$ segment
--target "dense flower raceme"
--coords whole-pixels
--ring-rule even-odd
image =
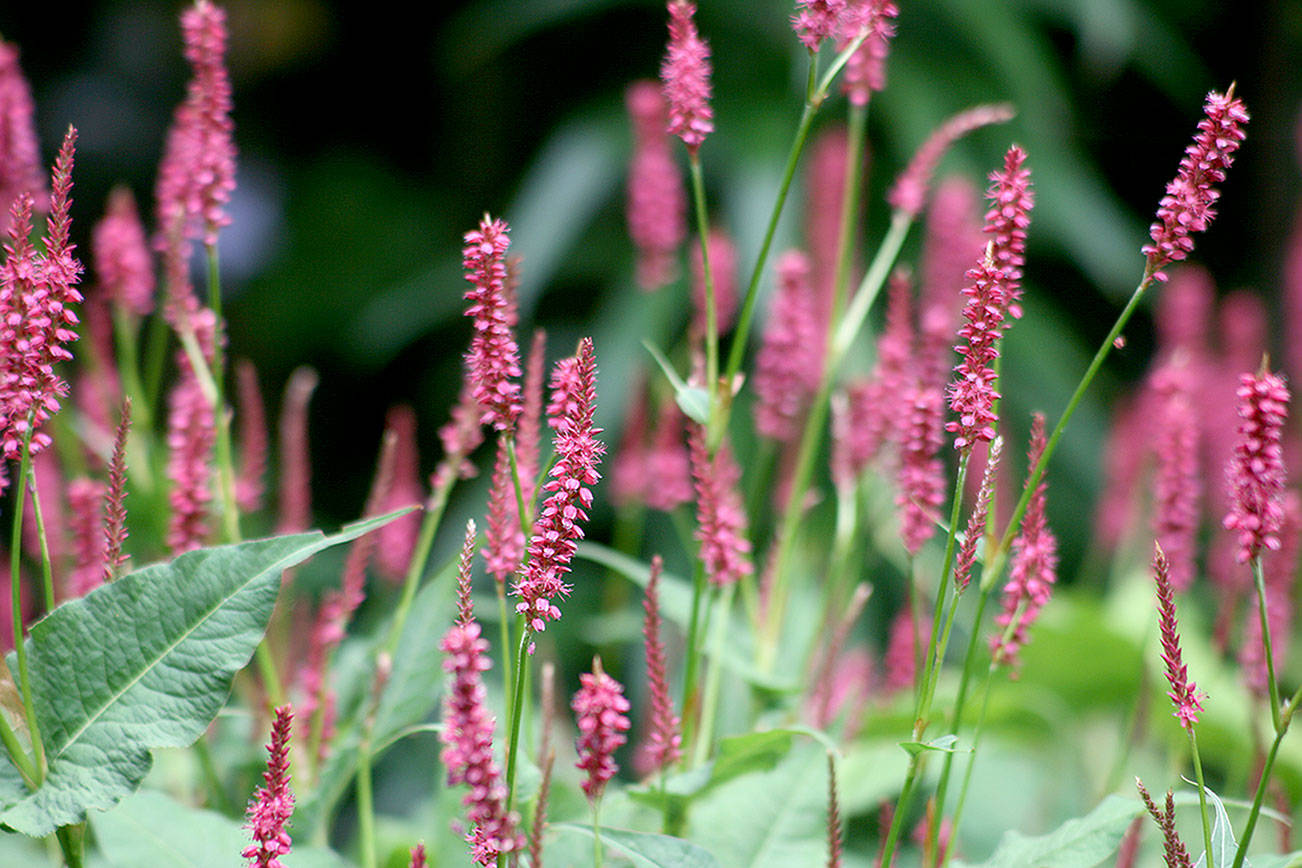
[[[603,671],[598,657],[593,664],[593,672],[580,675],[581,686],[572,699],[571,706],[574,712],[579,735],[576,746],[579,759],[575,766],[587,774],[580,784],[588,798],[594,802],[599,800],[606,784],[619,769],[613,757],[616,750],[627,741],[625,734],[631,726],[627,713],[630,707],[620,683]]]
[[[293,712],[289,705],[276,708],[270,743],[267,747],[269,758],[264,776],[265,786],[257,790],[247,812],[248,821],[246,826],[251,832],[254,843],[242,852],[242,857],[250,860],[248,868],[284,868],[279,858],[290,853],[291,843],[286,827],[294,808],[294,795],[290,788],[289,759],[289,745]]]
[[[596,469],[606,447],[595,437],[602,430],[594,426],[596,366],[592,340],[583,338],[576,356],[557,365],[553,375],[553,405],[562,412],[552,420],[555,424],[555,447],[558,457],[543,490],[549,492],[533,522],[528,552],[528,564],[515,585],[514,592],[520,599],[515,609],[525,616],[530,630],[545,630],[546,622],[561,617],[556,601],[568,595],[570,588],[564,581],[579,540],[583,537],[582,525],[592,504],[592,487],[601,479]]]
[[[1141,781],[1136,777],[1136,784],[1146,808],[1162,831],[1165,863],[1168,868],[1193,868],[1193,861],[1176,829],[1173,794],[1169,789],[1166,795],[1165,810],[1160,810]]]
[[[33,209],[43,213],[48,206],[48,195],[44,185],[35,127],[34,106],[30,87],[19,65],[19,50],[15,45],[0,41],[0,210],[0,228],[8,216],[13,203],[19,194],[26,193],[33,197]]]
[[[1201,484],[1198,459],[1199,429],[1194,404],[1197,382],[1188,357],[1177,355],[1155,374],[1153,384],[1160,400],[1158,430],[1155,445],[1157,468],[1154,490],[1155,506],[1153,520],[1154,534],[1166,553],[1169,562],[1171,582],[1177,591],[1187,590],[1194,578],[1200,514]]]
[[[852,105],[867,106],[872,92],[884,90],[885,84],[885,65],[890,40],[895,34],[894,18],[899,14],[898,6],[891,0],[850,0],[837,25],[838,50],[845,50],[862,31],[869,32],[861,46],[849,59],[843,72],[842,88]]]
[[[667,6],[669,39],[660,72],[669,112],[668,132],[682,139],[690,152],[695,154],[707,135],[713,131],[713,114],[710,102],[711,91],[710,78],[709,47],[698,33],[694,19],[696,5],[686,0],[669,0]]]
[[[797,14],[792,16],[792,25],[799,39],[811,53],[817,52],[822,42],[830,37],[836,32],[838,24],[847,7],[847,0],[797,0]]]
[[[649,578],[644,597],[644,617],[643,630],[648,678],[648,688],[652,709],[650,731],[643,750],[647,771],[663,769],[678,761],[681,756],[680,721],[674,709],[666,674],[665,648],[660,636],[661,617],[659,611],[659,581],[663,566],[660,556],[656,555],[652,559]]]
[[[816,309],[817,301],[811,281],[811,270],[808,256],[797,250],[785,252],[776,264],[778,286],[757,360],[754,386],[757,399],[755,414],[756,429],[763,435],[785,443],[799,434],[801,417],[818,386],[822,367],[820,318]]]
[[[978,548],[985,534],[994,483],[999,468],[1003,442],[1002,438],[997,437],[990,445],[977,496],[966,527],[965,535],[955,560],[954,577],[956,591],[960,593],[966,589],[972,579],[972,570],[975,564]]]
[[[521,386],[517,381],[521,374],[518,348],[513,332],[514,315],[506,293],[507,270],[506,253],[509,246],[508,228],[505,222],[485,215],[478,228],[464,235],[463,264],[466,279],[474,287],[465,293],[465,299],[471,302],[465,313],[474,319],[475,330],[466,360],[476,398],[482,409],[482,423],[493,424],[498,431],[511,431],[522,410]]]
[[[908,552],[914,556],[936,531],[940,508],[944,504],[945,468],[939,454],[943,445],[943,394],[916,382],[900,394],[892,396],[892,403],[897,402],[906,415],[900,434],[896,503],[899,515],[901,537]]]
[[[702,426],[692,425],[689,437],[689,451],[697,502],[697,538],[700,543],[700,558],[707,578],[714,586],[723,586],[737,582],[754,571],[750,559],[751,544],[746,534],[746,516],[737,486],[741,472],[725,442],[711,459],[709,455]]]
[[[637,251],[637,280],[642,289],[649,290],[665,285],[677,276],[676,253],[686,237],[687,198],[681,175],[673,157],[667,132],[667,107],[661,90],[653,81],[640,81],[630,85],[626,93],[626,105],[633,124],[634,144],[627,184],[627,218],[630,237]]]
[[[1225,170],[1233,163],[1233,155],[1245,138],[1243,127],[1250,119],[1242,102],[1234,97],[1232,86],[1226,94],[1209,93],[1204,104],[1204,118],[1200,121],[1193,143],[1187,147],[1176,177],[1167,186],[1150,231],[1152,242],[1143,246],[1142,251],[1147,257],[1147,271],[1157,280],[1167,279],[1162,270],[1166,265],[1186,258],[1195,246],[1190,233],[1205,231],[1216,214],[1214,207],[1221,193],[1212,186],[1225,180]]]
[[[105,215],[95,227],[92,242],[93,261],[99,284],[112,300],[138,316],[145,316],[152,312],[154,304],[154,271],[144,229],[140,220],[133,195],[127,187],[116,187],[110,195]]]
[[[169,497],[171,509],[167,537],[168,550],[174,555],[201,547],[208,536],[208,506],[213,498],[210,459],[216,440],[216,418],[211,404],[201,388],[196,374],[184,353],[177,353],[181,377],[169,396],[167,444],[169,450],[167,472],[171,486]],[[199,309],[189,319],[201,346],[207,349],[213,345],[216,318],[209,309]]]
[[[1202,710],[1201,695],[1197,690],[1195,683],[1189,680],[1186,666],[1183,662],[1174,598],[1175,590],[1170,578],[1168,561],[1159,544],[1155,549],[1153,569],[1158,599],[1159,619],[1162,649],[1162,656],[1171,690],[1168,694],[1175,707],[1174,715],[1185,729],[1189,730],[1197,723],[1198,715]]]
[[[980,105],[954,115],[936,129],[916,152],[888,192],[887,201],[893,208],[912,217],[920,213],[925,205],[933,174],[943,155],[955,141],[972,131],[988,125],[1005,122],[1013,117],[1012,107],[1005,105]]]
[[[1233,501],[1230,512],[1224,519],[1225,528],[1238,532],[1238,561],[1243,564],[1258,556],[1263,549],[1275,550],[1280,547],[1279,531],[1283,520],[1281,497],[1285,480],[1281,439],[1290,397],[1282,376],[1265,370],[1257,374],[1243,374],[1237,394],[1239,401],[1239,438],[1228,474]]]
[[[987,194],[993,205],[986,213],[984,231],[992,237],[992,259],[1004,276],[1005,305],[1007,313],[1015,319],[1020,318],[1022,314],[1020,303],[1022,269],[1024,265],[1029,214],[1035,200],[1030,187],[1030,171],[1024,167],[1026,153],[1019,147],[1013,146],[1006,152],[1003,170],[991,174],[991,186]]]

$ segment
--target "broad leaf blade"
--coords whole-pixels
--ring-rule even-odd
[[[604,846],[628,857],[635,868],[719,868],[719,862],[711,853],[685,840],[665,835],[646,833],[623,829],[601,828],[600,835]],[[574,824],[563,823],[551,825],[550,830],[556,833],[586,836],[590,839],[593,835],[592,828]]]
[[[1142,808],[1136,800],[1113,795],[1105,799],[1085,817],[1069,820],[1047,835],[1036,837],[1027,837],[1015,831],[1006,832],[995,853],[989,860],[980,864],[979,868],[1040,868],[1051,865],[1055,868],[1094,868],[1115,853],[1128,826]],[[966,864],[959,862],[958,868]]]
[[[200,736],[226,700],[233,677],[248,662],[263,635],[276,600],[282,572],[326,548],[355,538],[393,518],[389,516],[353,525],[329,539],[318,532],[255,541],[187,553],[170,562],[144,568],[62,606],[31,628],[30,662],[34,700],[50,769],[41,787],[0,814],[0,822],[28,835],[41,838],[61,826],[84,821],[88,809],[106,810],[136,789],[150,768],[152,748],[187,746]]]

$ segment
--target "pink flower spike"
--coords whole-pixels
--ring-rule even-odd
[[[664,564],[659,554],[652,558],[643,604],[645,613],[643,629],[648,678],[648,690],[652,707],[650,735],[642,750],[647,761],[647,773],[669,767],[682,756],[681,746],[680,720],[674,709],[673,701],[670,695],[666,672],[665,648],[660,636],[659,581]]]
[[[504,586],[506,581],[516,573],[523,559],[526,543],[519,516],[515,488],[511,473],[509,457],[504,438],[499,438],[497,445],[490,489],[483,555],[489,572],[500,585]]]
[[[1173,262],[1185,259],[1195,246],[1190,233],[1205,231],[1215,216],[1214,206],[1221,194],[1212,185],[1225,181],[1225,170],[1233,163],[1233,155],[1246,136],[1242,128],[1250,119],[1242,102],[1233,96],[1233,84],[1224,95],[1213,92],[1208,93],[1204,106],[1205,117],[1200,121],[1193,143],[1186,148],[1176,177],[1169,183],[1157,210],[1157,220],[1150,228],[1152,243],[1144,245],[1141,250],[1147,258],[1147,273],[1160,282],[1166,279],[1163,268]]]
[[[143,227],[140,220],[134,198],[129,188],[119,185],[110,193],[106,214],[94,228],[92,243],[93,261],[98,280],[110,299],[140,317],[146,316],[153,311],[155,282],[153,263]]]
[[[828,39],[836,32],[838,23],[847,7],[847,0],[797,0],[797,12],[791,19],[792,26],[800,40],[811,54],[816,53],[824,40]]]
[[[477,472],[475,465],[466,459],[484,440],[481,419],[482,412],[474,393],[470,372],[468,370],[463,381],[457,404],[452,407],[449,421],[439,428],[438,434],[445,453],[432,478],[433,487],[437,488],[458,478],[463,479],[473,478]]]
[[[80,598],[102,583],[105,546],[102,509],[106,488],[102,483],[82,476],[70,482],[66,489],[69,513],[69,529],[72,539],[75,562],[65,595],[70,598]]]
[[[1175,706],[1174,715],[1186,730],[1191,730],[1202,710],[1201,696],[1196,688],[1196,684],[1188,679],[1187,668],[1183,662],[1174,599],[1175,590],[1170,578],[1168,561],[1159,543],[1155,548],[1153,570],[1157,591],[1162,649],[1167,679],[1172,689],[1168,695]]]
[[[660,73],[669,112],[668,132],[679,137],[694,157],[707,135],[713,131],[713,113],[710,104],[711,89],[710,82],[709,46],[700,37],[694,21],[695,5],[687,0],[669,0],[667,5],[669,40]]]
[[[920,624],[916,634],[912,610],[907,606],[897,613],[890,626],[883,663],[884,682],[882,686],[886,695],[890,696],[902,690],[913,687],[918,667],[918,661],[924,647],[930,643],[931,627],[930,622]]]
[[[167,537],[168,549],[173,556],[202,547],[209,533],[208,507],[213,498],[210,474],[211,453],[216,441],[216,422],[212,407],[204,395],[195,374],[188,364],[184,362],[180,380],[169,396],[167,445],[169,450],[167,473],[172,486],[169,496],[171,508]]]
[[[476,548],[476,526],[473,519],[468,519],[458,565],[457,591],[458,623],[464,625],[471,623],[474,619],[473,606],[471,594],[472,586],[473,561]]]
[[[888,204],[912,218],[923,210],[934,171],[948,148],[961,137],[984,126],[1008,121],[1015,115],[1010,105],[998,104],[976,106],[951,117],[935,130],[917,151],[905,169],[898,177],[887,196]]]
[[[987,194],[993,205],[986,214],[984,231],[992,237],[992,257],[996,266],[1003,272],[1006,311],[1012,318],[1019,319],[1023,313],[1020,305],[1022,268],[1024,264],[1027,235],[1026,229],[1030,222],[1029,213],[1034,203],[1034,197],[1030,189],[1030,171],[1024,167],[1026,153],[1018,146],[1014,145],[1006,152],[1004,168],[991,174],[991,186]]]
[[[410,859],[408,868],[427,868],[425,845],[421,842],[415,845],[410,852]]]
[[[253,363],[246,359],[240,359],[236,364],[240,429],[240,461],[239,472],[235,482],[236,504],[242,512],[251,513],[261,511],[265,489],[265,476],[267,467],[268,445],[265,410],[257,373]]]
[[[956,591],[961,594],[970,583],[978,549],[985,534],[993,487],[1002,454],[1003,438],[997,437],[990,445],[987,458],[975,504],[969,516],[964,538],[955,562],[954,577]]]
[[[731,329],[738,305],[737,262],[737,253],[735,245],[727,233],[719,229],[711,229],[707,241],[714,296],[717,333],[723,335]],[[693,311],[692,330],[697,339],[701,339],[706,335],[707,321],[706,301],[707,290],[703,260],[699,241],[692,246],[691,267]]]
[[[420,460],[417,443],[416,416],[412,408],[405,404],[392,407],[387,414],[386,429],[393,432],[395,436],[393,480],[386,498],[379,506],[380,514],[420,504],[424,500],[425,492],[419,466]],[[392,583],[400,583],[405,575],[416,547],[422,517],[419,511],[413,511],[389,523],[377,531],[376,567],[381,576]]]
[[[475,395],[483,411],[482,423],[490,423],[501,432],[511,430],[522,410],[520,384],[516,381],[521,375],[518,349],[513,332],[514,310],[507,297],[506,285],[507,277],[506,254],[509,244],[507,224],[486,214],[477,229],[464,235],[463,264],[466,279],[474,286],[463,296],[471,303],[465,313],[475,321],[475,330],[466,362],[473,383]]]
[[[790,442],[799,432],[803,414],[818,387],[822,372],[821,340],[822,336],[816,298],[811,282],[811,268],[808,256],[797,250],[791,250],[781,256],[776,264],[778,288],[769,315],[756,365],[754,388],[756,393],[755,424],[758,432],[780,442]]]
[[[692,424],[689,436],[689,451],[697,501],[697,538],[700,543],[699,555],[708,580],[717,587],[735,583],[754,570],[750,560],[751,544],[746,534],[746,515],[737,487],[740,471],[726,444],[722,444],[713,459],[709,458],[703,427]]]
[[[284,868],[279,858],[290,853],[292,842],[286,828],[293,811],[295,799],[290,787],[289,750],[293,712],[289,704],[276,708],[270,743],[267,748],[269,754],[267,768],[263,776],[266,785],[256,791],[247,811],[248,821],[245,826],[251,832],[254,843],[241,852],[241,857],[250,860],[247,868]]]
[[[311,397],[318,383],[318,374],[311,367],[301,366],[292,373],[286,386],[279,427],[280,477],[278,534],[303,532],[311,525],[311,469],[308,440],[309,428],[308,408]]]
[[[659,86],[654,81],[640,81],[630,85],[626,93],[626,104],[634,127],[634,145],[627,182],[627,219],[630,237],[637,251],[637,280],[642,290],[654,290],[672,281],[677,275],[677,253],[686,236],[687,195],[679,168],[674,161],[666,131],[667,107]]]
[[[1153,521],[1154,536],[1167,554],[1172,585],[1179,593],[1187,590],[1194,580],[1197,539],[1201,515],[1200,505],[1202,484],[1199,469],[1199,426],[1194,404],[1198,381],[1186,355],[1181,353],[1156,372],[1153,379],[1153,387],[1161,403],[1156,442],[1157,471],[1154,486],[1155,507]]]
[[[943,444],[943,396],[941,391],[917,383],[886,400],[906,411],[905,425],[900,433],[900,451],[896,499],[902,540],[909,555],[916,555],[923,545],[936,531],[940,508],[945,500],[945,469],[939,453]]]
[[[997,347],[1005,329],[1003,313],[1006,299],[1003,286],[1003,273],[993,265],[992,244],[988,246],[978,265],[967,273],[971,284],[962,291],[968,300],[962,314],[966,322],[958,333],[967,343],[956,348],[964,359],[955,369],[957,376],[948,389],[949,406],[958,418],[945,424],[946,431],[956,434],[954,448],[968,451],[979,441],[991,441],[996,435],[995,402],[1000,396],[995,387],[997,383],[993,363],[999,354]]]
[[[127,559],[123,549],[128,533],[126,522],[127,515],[125,506],[126,490],[126,468],[125,451],[131,420],[131,401],[127,396],[123,401],[118,424],[115,430],[114,443],[108,471],[109,481],[104,512],[105,520],[103,532],[105,541],[103,565],[103,581],[107,582],[115,579],[119,570]]]
[[[8,213],[19,194],[26,193],[32,197],[34,210],[43,213],[48,207],[48,195],[43,177],[34,120],[35,109],[30,88],[19,64],[19,51],[16,45],[0,41],[0,209]]]
[[[1272,551],[1280,548],[1279,532],[1284,518],[1281,500],[1285,479],[1281,442],[1290,396],[1282,375],[1269,372],[1264,366],[1258,374],[1242,374],[1238,391],[1239,438],[1227,473],[1232,504],[1224,523],[1225,528],[1237,531],[1239,544],[1237,561],[1247,563],[1260,555],[1263,548]]]
[[[576,767],[587,773],[580,785],[591,802],[599,801],[606,784],[618,770],[612,754],[628,740],[625,735],[631,724],[626,714],[630,707],[621,684],[604,672],[599,657],[593,660],[593,672],[580,675],[581,689],[574,695],[571,706],[575,714],[579,736],[576,746],[579,757]]]
[[[680,505],[692,502],[693,494],[690,460],[684,440],[684,417],[674,398],[668,396],[661,404],[654,434],[646,456],[646,503],[649,508],[670,513]]]
[[[898,6],[891,0],[851,0],[837,27],[838,51],[844,51],[862,31],[868,31],[868,36],[847,62],[843,75],[842,88],[853,106],[867,106],[872,92],[884,90],[885,84],[885,64],[891,38],[895,35],[894,19],[899,15]]]
[[[543,631],[547,622],[561,617],[556,601],[568,595],[570,588],[563,580],[583,533],[582,525],[592,504],[592,487],[601,479],[596,469],[606,447],[595,437],[602,430],[594,426],[596,365],[592,341],[585,336],[580,342],[577,356],[557,364],[553,377],[553,405],[561,410],[555,418],[555,447],[558,457],[544,488],[549,494],[534,519],[528,552],[530,561],[514,587],[514,594],[521,598],[515,609],[525,615],[530,630]]]

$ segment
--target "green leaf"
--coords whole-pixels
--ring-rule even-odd
[[[1036,837],[1027,837],[1015,831],[1006,832],[992,858],[973,868],[1042,868],[1047,865],[1056,868],[1093,868],[1115,853],[1129,824],[1142,808],[1136,800],[1111,794],[1085,817],[1069,820],[1047,835]],[[955,868],[963,868],[967,863],[958,862]]]
[[[900,746],[911,756],[915,756],[925,751],[933,751],[953,753],[957,742],[957,735],[948,734],[927,742],[911,741],[900,742]]]
[[[605,847],[625,854],[636,868],[718,868],[720,863],[711,853],[683,839],[664,835],[602,827],[599,833]],[[567,823],[549,825],[549,832],[566,835],[583,835],[591,839],[594,833],[590,827]]]
[[[1206,795],[1212,806],[1214,814],[1211,835],[1211,868],[1228,868],[1232,863],[1236,854],[1237,846],[1234,838],[1233,829],[1222,800],[1209,788],[1205,788]],[[1196,862],[1195,868],[1206,868],[1208,861],[1208,855],[1205,851]],[[1250,863],[1245,860],[1245,868],[1251,868]]]
[[[708,392],[702,388],[690,386],[682,380],[664,354],[650,340],[643,340],[643,344],[658,364],[675,390],[675,398],[678,405],[686,416],[701,425],[707,424],[709,416],[709,405]]]
[[[282,572],[327,547],[351,540],[390,521],[396,514],[353,525],[328,539],[319,532],[266,539],[187,553],[170,562],[144,568],[63,605],[32,627],[29,650],[34,701],[49,766],[43,785],[0,814],[0,822],[33,837],[44,837],[60,826],[85,821],[88,809],[106,810],[136,789],[152,764],[151,748],[187,746],[200,736],[225,702],[234,675],[246,665],[263,635],[277,597]]]
[[[213,812],[185,806],[159,791],[142,790],[121,802],[113,811],[94,817],[93,826],[99,848],[109,865],[130,868],[143,865],[170,866],[174,868],[229,868],[238,862],[239,853],[252,842],[250,834],[235,820]],[[296,842],[292,854],[284,860],[289,868],[346,868],[348,862],[330,850],[299,846]]]

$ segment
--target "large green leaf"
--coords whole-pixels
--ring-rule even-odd
[[[109,865],[125,868],[148,865],[176,868],[227,868],[238,863],[239,853],[252,842],[250,835],[237,821],[219,814],[186,806],[158,791],[142,790],[121,802],[113,811],[94,817],[93,826],[99,848]],[[285,863],[293,868],[345,868],[349,863],[329,849],[305,847],[296,844]]]
[[[719,868],[720,863],[711,853],[685,840],[669,836],[621,829],[601,828],[600,835],[605,848],[614,850],[628,857],[635,868]],[[594,833],[590,827],[566,823],[550,825],[549,832],[554,834],[584,836],[591,839]]]
[[[153,748],[187,746],[200,736],[225,702],[234,675],[247,664],[265,630],[277,597],[282,572],[325,548],[354,539],[393,518],[389,516],[352,525],[329,539],[317,531],[189,552],[168,563],[149,566],[63,605],[32,627],[29,649],[33,696],[49,767],[42,785],[0,814],[0,822],[28,835],[43,837],[60,826],[85,821],[88,809],[106,810],[136,789],[151,766]]]
[[[1205,789],[1207,798],[1212,802],[1213,826],[1211,832],[1211,841],[1210,864],[1211,868],[1229,868],[1234,860],[1237,850],[1233,829],[1222,800],[1210,789]],[[1209,854],[1205,851],[1196,862],[1195,868],[1209,868]],[[1245,861],[1245,865],[1251,868],[1251,864]]]
[[[1015,831],[1007,832],[992,857],[974,868],[1041,868],[1048,865],[1057,868],[1093,868],[1106,860],[1115,853],[1128,826],[1141,809],[1139,801],[1111,794],[1085,817],[1069,820],[1047,835],[1036,837],[1027,837]],[[964,868],[966,863],[958,862],[955,868]]]

